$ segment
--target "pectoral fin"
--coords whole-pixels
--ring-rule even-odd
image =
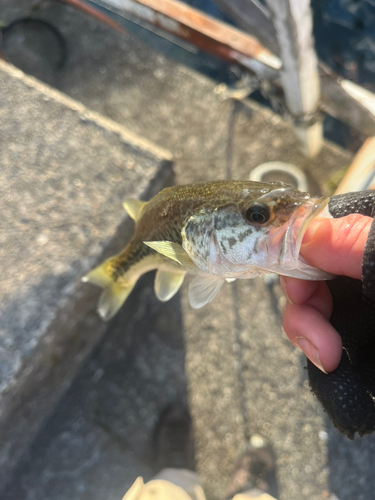
[[[220,289],[224,282],[224,279],[213,276],[196,276],[189,285],[188,294],[190,306],[197,309],[202,307],[213,300],[216,295]]]
[[[163,301],[167,301],[173,297],[177,293],[181,286],[183,282],[186,272],[172,272],[167,270],[159,269],[156,274],[154,286],[155,292],[159,300]]]
[[[146,202],[136,199],[127,199],[123,204],[124,207],[128,214],[134,221],[138,220],[142,209]]]
[[[168,258],[178,263],[185,269],[190,267],[196,267],[184,249],[179,245],[175,243],[167,241],[153,241],[151,242],[143,242],[148,246]]]

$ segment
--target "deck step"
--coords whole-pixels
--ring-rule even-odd
[[[4,485],[17,461],[67,388],[84,360],[105,332],[106,326],[95,313],[98,289],[81,283],[80,278],[100,260],[120,250],[131,236],[133,227],[122,206],[123,200],[129,197],[148,199],[173,180],[171,154],[134,134],[122,126],[98,114],[0,60],[0,147],[1,151],[0,190],[0,406],[0,485]]]

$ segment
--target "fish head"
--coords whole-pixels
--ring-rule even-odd
[[[303,235],[310,221],[324,209],[328,202],[328,197],[315,198],[283,183],[252,183],[250,188],[245,187],[238,196],[221,201],[217,206],[202,206],[198,213],[192,216],[182,231],[183,247],[198,268],[205,273],[227,278],[248,278],[271,272],[304,279],[327,279],[332,276],[309,265],[299,256]]]

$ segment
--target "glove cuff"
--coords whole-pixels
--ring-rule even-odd
[[[368,301],[375,304],[375,218],[371,225],[368,237],[365,248],[362,266],[362,289],[363,297]]]

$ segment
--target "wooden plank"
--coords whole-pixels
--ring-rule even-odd
[[[94,2],[118,13],[125,12],[130,15],[149,23],[190,43],[211,54],[215,55],[228,62],[236,62],[240,65],[268,79],[273,79],[277,77],[277,72],[281,66],[281,60],[267,49],[255,38],[239,30],[181,2],[173,0],[98,0]]]

